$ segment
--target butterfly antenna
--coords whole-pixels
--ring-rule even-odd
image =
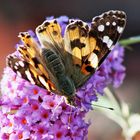
[[[93,107],[104,108],[110,110],[112,110],[113,112],[114,108],[110,107],[108,107],[104,106],[91,103],[85,103],[87,104],[95,106]],[[79,101],[81,101],[81,99],[77,96],[76,96]]]
[[[95,107],[108,109],[113,111],[114,109],[115,108],[103,106],[102,105],[90,104],[93,105]]]
[[[93,107],[104,108],[110,110],[114,110],[114,108],[112,107],[110,107],[99,105],[91,103],[85,103],[87,104],[95,106]],[[81,100],[77,95],[76,97],[80,102]]]

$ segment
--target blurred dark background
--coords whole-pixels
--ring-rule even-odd
[[[92,17],[100,14],[103,12],[114,9],[121,10],[125,11],[128,18],[126,28],[122,37],[123,38],[128,38],[128,37],[140,35],[140,0],[103,0],[73,0],[67,1],[69,0],[50,0],[52,1],[44,0],[0,0],[0,70],[1,76],[4,66],[5,68],[5,59],[8,54],[14,51],[14,46],[19,40],[17,36],[19,32],[23,31],[27,31],[29,29],[35,30],[35,27],[40,24],[44,21],[45,17],[54,15],[53,16],[57,17],[63,15],[67,15],[67,16],[76,18],[77,17],[85,21],[91,21]],[[132,45],[133,51],[126,50],[126,52],[124,64],[127,68],[126,74],[127,73],[124,83],[120,88],[116,90],[117,94],[124,100],[129,103],[133,111],[140,112],[140,95],[139,97],[140,91],[140,44],[135,44],[137,45]],[[99,114],[94,115],[90,114],[92,118],[93,122],[93,127],[90,127],[89,134],[89,140],[124,140],[121,136],[121,130],[116,124]]]

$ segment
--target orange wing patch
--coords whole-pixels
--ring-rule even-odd
[[[89,28],[87,24],[79,20],[77,20],[71,23],[67,26],[64,38],[65,42],[65,50],[70,53],[73,57],[73,62],[74,64],[78,64],[80,66],[82,65],[83,57],[84,57],[90,53],[89,43],[88,36],[88,30]]]
[[[48,48],[50,47],[49,44],[53,44],[58,45],[58,47],[62,48],[63,46],[63,39],[61,35],[61,28],[59,24],[58,24],[56,20],[46,20],[46,21],[41,24],[41,25],[36,28],[36,33],[39,39],[41,44],[43,44],[43,46]],[[59,48],[54,48],[57,49]]]

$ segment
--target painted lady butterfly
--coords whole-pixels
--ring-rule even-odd
[[[19,36],[23,43],[18,45],[18,54],[14,55],[9,55],[7,58],[7,62],[8,66],[12,68],[18,75],[34,84],[44,88],[55,93],[66,97],[70,105],[74,105],[74,101],[75,93],[76,89],[83,85],[92,75],[96,71],[113,48],[115,44],[118,40],[124,29],[126,22],[126,14],[122,11],[112,11],[114,10],[103,13],[102,15],[93,18],[91,25],[88,24],[80,20],[70,20],[65,30],[64,36],[61,35],[61,28],[59,24],[56,19],[52,20],[47,20],[42,24],[36,28],[36,32],[38,40],[31,35],[27,32],[23,32],[19,34]]]

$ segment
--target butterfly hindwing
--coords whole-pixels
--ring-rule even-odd
[[[63,56],[64,52],[63,50],[64,44],[63,39],[61,33],[61,28],[59,24],[56,19],[52,20],[48,20],[44,21],[41,25],[36,28],[36,33],[39,40],[42,46],[43,47],[47,49],[51,49],[55,51],[61,58],[63,61],[64,54]]]
[[[66,28],[64,37],[65,47],[66,52],[68,52],[66,56],[66,63],[67,63],[71,64],[67,66],[68,75],[72,78],[74,82],[76,87],[78,87],[80,80],[86,78],[87,80],[87,75],[81,72],[81,69],[84,61],[83,61],[87,56],[89,54],[93,51],[89,46],[89,42],[88,37],[89,28],[87,24],[80,20],[74,20],[68,24]]]
[[[35,84],[41,87],[43,87],[50,91],[51,90],[56,90],[54,83],[55,83],[55,79],[49,71],[45,66],[40,54],[40,50],[39,45],[35,39],[27,32],[23,32],[19,34],[19,36],[21,39],[23,43],[23,44],[18,45],[17,49],[18,51],[18,55],[20,56],[13,55],[15,56],[11,55],[7,58],[7,64],[19,75],[23,78],[29,81],[33,84]],[[51,76],[51,81],[50,79]],[[20,65],[21,64],[23,65]]]
[[[17,73],[17,75],[18,75],[24,79],[29,80],[27,81],[31,81],[27,78],[27,74],[26,76],[25,71],[29,69],[29,63],[26,62],[21,60],[15,55],[11,55],[7,56],[7,65],[11,68],[12,68],[13,71]],[[36,82],[31,82],[34,83]]]
[[[23,45],[18,45],[18,48],[17,49],[21,57],[22,58],[27,62],[34,68],[36,72],[34,72],[36,76],[37,75],[43,75],[47,78],[45,79],[50,79],[51,76],[51,78],[53,83],[55,83],[56,82],[55,77],[54,77],[46,66],[44,62],[41,54],[41,50],[38,43],[37,42],[33,37],[33,36],[30,35],[29,32],[23,32],[19,34],[19,36],[21,39],[23,43]]]
[[[89,28],[87,24],[80,20],[76,20],[74,21],[67,26],[64,38],[65,40],[65,50],[71,54],[72,56],[73,64],[81,66],[82,65],[82,61],[83,57],[87,55],[91,52],[88,42],[88,32]]]
[[[43,74],[38,73],[34,67],[29,63],[19,58],[15,55],[9,55],[7,58],[7,65],[11,68],[12,68],[15,73],[17,73],[17,75],[23,78],[24,79],[25,79],[35,85],[37,85],[43,88],[45,88],[49,91],[55,91],[55,87],[53,83],[48,79],[47,79],[45,75]]]

